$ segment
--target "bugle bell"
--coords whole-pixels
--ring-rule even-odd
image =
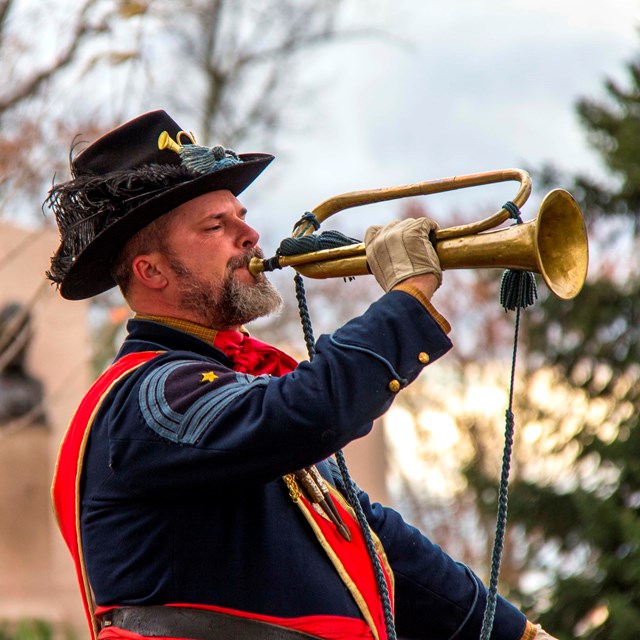
[[[498,229],[494,228],[507,220],[511,215],[506,208],[479,222],[437,230],[434,245],[443,269],[509,268],[539,273],[553,294],[562,299],[572,299],[580,292],[586,278],[588,263],[588,243],[585,224],[578,204],[567,191],[558,188],[548,193],[543,200],[535,220]],[[351,207],[404,197],[428,194],[509,180],[517,180],[522,184],[512,202],[518,208],[525,202],[531,192],[531,181],[527,173],[517,169],[483,173],[378,190],[351,192],[326,200],[311,212],[321,221],[341,210]],[[367,265],[364,243],[350,245],[291,256],[278,256],[269,260],[252,259],[250,269],[254,274],[264,270],[267,263],[277,262],[277,268],[291,266],[304,276],[315,278],[348,277],[370,273]],[[310,224],[308,228],[296,229],[295,238],[313,232]]]

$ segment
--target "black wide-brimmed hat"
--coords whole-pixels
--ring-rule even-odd
[[[228,190],[238,196],[274,159],[268,154],[237,154],[222,147],[207,148],[196,144],[192,135],[182,130],[165,111],[160,110],[144,114],[105,134],[71,161],[72,180],[53,186],[45,203],[54,213],[60,232],[60,246],[51,260],[51,269],[46,275],[58,285],[62,297],[74,300],[88,298],[116,286],[111,273],[114,261],[128,240],[146,225],[183,203],[211,191]]]

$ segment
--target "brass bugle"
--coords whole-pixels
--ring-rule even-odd
[[[540,274],[553,294],[562,299],[573,299],[580,291],[586,278],[588,263],[588,243],[585,223],[578,204],[566,190],[556,189],[547,194],[542,202],[536,219],[530,222],[487,231],[505,222],[511,215],[505,208],[480,222],[437,230],[434,245],[443,269],[507,268],[530,271]],[[426,194],[517,179],[522,185],[512,201],[519,209],[531,193],[531,180],[527,173],[515,168],[379,190],[353,192],[337,196],[322,203],[312,211],[319,221],[346,208],[409,196]],[[348,277],[369,274],[364,243],[291,256],[278,256],[278,267],[292,266],[304,276],[315,278]],[[266,261],[254,257],[249,268],[255,274],[263,271]],[[294,235],[300,237],[314,231],[310,228],[297,229]]]

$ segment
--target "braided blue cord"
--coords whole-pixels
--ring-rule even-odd
[[[294,280],[299,313],[302,325],[304,338],[310,360],[312,360],[316,352],[312,325],[307,303],[305,289],[303,279],[301,275],[296,273]]]
[[[388,586],[369,526],[361,504],[358,499],[355,485],[349,473],[343,452],[341,450],[336,453],[336,458],[346,490],[348,501],[356,513],[357,519],[364,537],[368,553],[373,565],[376,580],[381,599],[387,634],[389,640],[397,640],[390,597]]]
[[[505,444],[503,454],[495,537],[492,555],[490,578],[486,604],[481,631],[480,640],[489,640],[493,627],[497,602],[498,581],[506,528],[508,504],[508,485],[513,444],[514,428],[514,416],[512,411],[514,390],[515,373],[520,316],[520,308],[517,308],[516,315],[510,384],[509,403],[506,413],[505,436]]]
[[[537,298],[537,292],[535,280],[533,273],[526,271],[507,269],[503,275],[500,294],[500,301],[505,310],[513,310],[521,308],[525,308],[533,304]],[[523,224],[521,217],[519,208],[511,201],[507,201],[502,207],[509,212],[511,218],[515,220],[517,225]]]
[[[363,534],[368,554],[372,563],[383,610],[388,640],[397,640],[391,603],[391,599],[387,583],[365,514],[358,499],[355,484],[350,476],[342,450],[336,453],[336,458],[346,490],[348,502],[354,510],[361,530]],[[300,274],[296,274],[294,278],[298,307],[309,357],[311,361],[316,352],[311,320],[307,303],[303,279]]]
[[[180,149],[181,164],[190,170],[198,173],[207,174],[235,165],[242,163],[235,152],[226,149],[220,145],[211,148],[193,144],[187,144]]]
[[[346,246],[359,243],[360,240],[347,236],[337,230],[329,230],[318,234],[310,234],[299,237],[293,237],[285,238],[280,244],[277,251],[277,255],[289,256],[333,248]]]

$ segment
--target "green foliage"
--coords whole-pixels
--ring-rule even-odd
[[[562,184],[577,197],[587,218],[592,242],[603,241],[598,247],[599,268],[578,298],[568,303],[547,296],[528,317],[528,347],[534,361],[554,367],[576,389],[581,390],[591,402],[608,402],[609,411],[599,428],[579,430],[573,438],[576,443],[575,470],[588,469],[582,476],[578,473],[575,486],[568,490],[550,478],[545,481],[517,482],[510,489],[510,518],[528,531],[533,559],[530,566],[544,566],[552,575],[552,584],[538,593],[537,609],[531,615],[560,640],[636,640],[640,626],[640,401],[640,287],[638,253],[640,224],[640,64],[628,64],[629,84],[626,88],[612,81],[606,82],[606,100],[584,99],[577,104],[578,113],[591,142],[611,174],[611,184],[603,185],[581,175],[572,176],[570,185]],[[558,179],[559,172],[551,166],[540,172],[541,182],[547,187]],[[610,249],[615,255],[601,257]]]
[[[0,640],[53,640],[56,635],[53,626],[48,622],[36,619],[22,620],[16,623],[4,622],[0,621]]]
[[[630,80],[630,88],[625,88],[610,80],[605,84],[609,100],[605,103],[590,99],[583,99],[578,104],[578,113],[593,145],[599,152],[607,166],[615,176],[621,179],[621,188],[615,195],[617,200],[625,202],[637,221],[640,202],[640,158],[638,154],[638,141],[640,137],[640,64],[630,62],[628,69]]]

